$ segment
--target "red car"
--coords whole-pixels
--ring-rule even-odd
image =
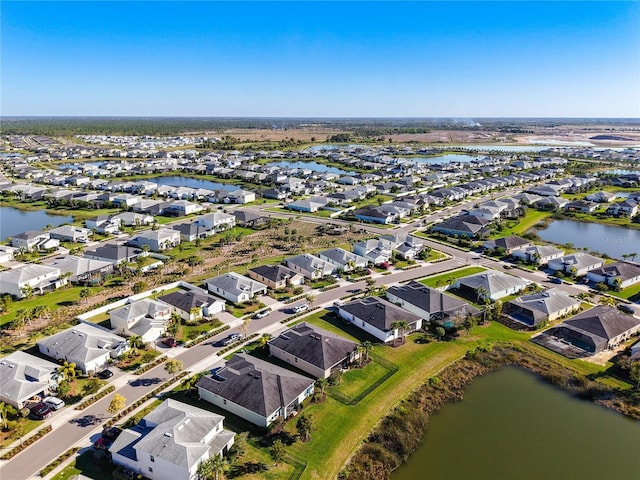
[[[173,348],[177,346],[177,343],[175,339],[171,337],[170,337],[162,340],[162,343],[168,347]]]
[[[43,420],[49,417],[53,414],[53,410],[48,406],[44,403],[41,402],[31,407],[30,411],[31,415],[34,419]]]

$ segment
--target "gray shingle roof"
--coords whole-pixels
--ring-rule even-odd
[[[592,273],[603,276],[610,277],[619,278],[623,281],[633,278],[640,275],[640,265],[632,263],[619,261],[614,263],[600,267],[590,271]]]
[[[192,308],[199,308],[205,305],[210,305],[220,300],[204,292],[192,291],[176,291],[160,297],[158,300],[162,301],[176,308],[185,312],[190,312]]]
[[[269,345],[284,351],[309,363],[324,370],[328,369],[341,362],[357,348],[357,343],[351,341],[322,329],[303,322],[289,329],[270,341]]]
[[[391,324],[396,321],[406,321],[410,324],[417,322],[421,317],[377,297],[368,297],[350,302],[340,307],[343,310],[349,313],[355,317],[373,326],[382,331],[392,331]]]
[[[266,286],[247,277],[230,271],[229,273],[208,279],[204,282],[234,295],[239,295],[242,293],[248,293],[252,295],[265,290]]]
[[[612,307],[605,305],[600,305],[581,313],[565,321],[558,325],[586,334],[591,337],[598,337],[602,339],[609,340],[635,327],[640,324],[640,320],[631,315],[625,314]]]
[[[475,290],[483,287],[490,295],[513,288],[522,288],[531,283],[521,278],[506,274],[502,272],[490,270],[458,279],[460,284]]]
[[[263,265],[249,269],[254,272],[260,276],[265,278],[273,282],[281,282],[291,278],[298,274],[294,271],[282,265]]]
[[[225,380],[217,380],[208,376],[202,377],[196,385],[262,416],[267,417],[280,408],[290,404],[308,388],[314,384],[314,380],[274,365],[246,354],[235,354],[215,376]]]
[[[48,384],[49,376],[55,373],[58,366],[54,363],[29,354],[21,351],[16,351],[0,360],[0,395],[5,398],[10,399],[14,402],[18,402],[30,397],[42,391],[46,388]]]
[[[395,286],[390,287],[387,292],[427,312],[431,315],[445,314],[449,315],[462,309],[466,315],[474,315],[480,312],[478,309],[455,297],[446,294],[435,289],[430,288],[416,281],[412,281],[405,285]]]
[[[557,288],[553,288],[546,291],[522,296],[512,300],[507,304],[512,304],[522,309],[528,310],[532,312],[535,318],[540,318],[560,311],[566,308],[575,307],[580,305],[580,301],[570,297],[568,293]]]
[[[144,453],[166,461],[172,464],[190,469],[211,449],[210,456],[214,455],[232,438],[234,434],[224,429],[210,439],[205,438],[224,420],[224,417],[190,405],[172,399],[168,399],[147,415],[143,419],[136,427],[123,431],[110,447],[110,452],[117,452],[136,461],[138,454]]]

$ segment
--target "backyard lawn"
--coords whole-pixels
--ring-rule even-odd
[[[487,269],[483,267],[468,267],[434,276],[428,277],[419,282],[429,287],[435,288],[447,285],[452,280],[470,275],[481,272]]]

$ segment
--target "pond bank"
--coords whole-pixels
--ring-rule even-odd
[[[525,369],[539,376],[546,381],[565,390],[579,398],[589,400],[612,409],[634,419],[640,419],[640,396],[638,392],[616,390],[577,374],[572,370],[538,353],[532,347],[503,344],[490,350],[480,349],[470,352],[462,359],[446,368],[437,376],[431,378],[383,419],[352,458],[343,473],[342,478],[356,478],[366,480],[388,479],[394,469],[401,465],[420,444],[432,415],[436,413],[448,402],[463,400],[465,387],[475,378],[507,365],[514,365]]]

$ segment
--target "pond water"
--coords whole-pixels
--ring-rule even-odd
[[[622,169],[610,169],[612,170],[607,170],[602,173],[606,174],[617,175],[636,174],[640,174],[640,170]]]
[[[534,375],[515,367],[508,367],[476,379],[466,388],[463,402],[447,404],[432,419],[422,443],[405,464],[392,474],[392,480],[509,480],[595,480],[640,478],[640,424],[597,405],[571,397],[567,393],[545,383]]]
[[[550,146],[535,146],[513,145],[509,146],[501,145],[460,145],[456,146],[452,146],[447,148],[461,149],[475,150],[484,151],[493,151],[511,153],[534,152],[538,152],[546,150],[552,147]],[[448,147],[444,146],[438,148],[446,148]]]
[[[5,240],[9,237],[31,230],[40,230],[50,224],[56,227],[63,224],[73,222],[72,216],[56,215],[52,215],[43,210],[35,211],[29,211],[21,210],[11,207],[0,207],[0,240]]]
[[[266,164],[267,167],[276,167],[289,168],[306,169],[311,170],[315,172],[319,172],[323,173],[327,172],[342,175],[353,175],[353,173],[348,172],[344,170],[334,167],[329,166],[313,161],[280,161],[276,162],[271,162]]]
[[[459,162],[463,163],[475,161],[485,158],[483,156],[462,154],[448,154],[432,157],[412,157],[409,159],[420,163],[441,164]]]
[[[102,161],[97,161],[95,162],[70,163],[60,164],[59,167],[62,170],[78,170],[82,168],[84,166],[93,166],[100,167],[106,164],[106,162]]]
[[[594,223],[579,222],[572,220],[554,220],[544,229],[537,231],[541,239],[559,244],[571,243],[576,247],[585,247],[590,250],[602,253],[614,258],[621,259],[623,254],[640,253],[640,230]]]
[[[162,185],[179,187],[202,188],[200,189],[216,190],[223,189],[227,191],[232,191],[240,189],[240,187],[233,185],[224,184],[207,180],[196,178],[177,176],[166,176],[162,177],[150,178],[148,181]]]

